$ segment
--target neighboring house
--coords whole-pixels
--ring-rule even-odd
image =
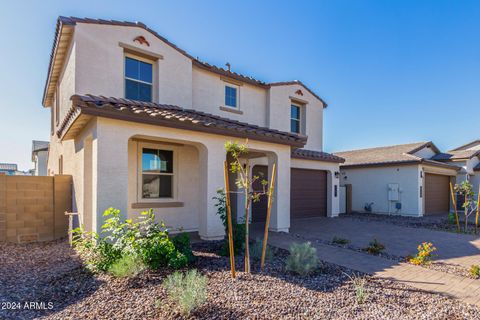
[[[18,171],[18,169],[17,164],[4,163],[0,163],[0,174],[7,175],[15,175]]]
[[[32,143],[32,161],[34,164],[34,168],[31,175],[38,176],[47,176],[47,170],[48,150],[49,142],[43,141],[37,141],[33,140]]]
[[[476,140],[456,148],[445,153],[440,153],[433,158],[434,160],[439,161],[460,167],[461,168],[458,172],[456,182],[460,183],[466,180],[470,181],[472,183],[474,192],[478,195],[480,184],[480,140]],[[463,204],[463,199],[457,202],[460,209]]]
[[[380,213],[420,216],[432,214],[445,213],[450,211],[450,201],[449,186],[450,182],[455,183],[458,167],[433,160],[441,151],[431,142],[414,143],[333,153],[345,159],[345,163],[340,166],[341,171],[340,180],[342,186],[351,185],[351,207],[353,211],[364,212],[367,204],[373,203],[371,212]]]
[[[223,238],[224,231],[213,198],[224,183],[223,164],[226,159],[224,145],[229,139],[243,143],[248,138],[253,174],[264,173],[265,179],[270,176],[273,163],[277,165],[276,193],[272,209],[271,230],[288,232],[292,218],[318,216],[337,216],[339,211],[338,190],[339,163],[344,159],[323,152],[323,113],[327,105],[319,96],[299,81],[267,83],[205,63],[193,57],[141,23],[59,17],[43,99],[43,106],[51,108],[51,136],[48,164],[50,174],[69,174],[73,176],[76,209],[86,229],[99,231],[103,221],[103,211],[112,206],[121,210],[125,217],[132,217],[151,207],[170,227],[199,232],[203,239]],[[253,206],[253,221],[265,221],[265,198]],[[235,210],[242,207],[242,198],[235,193],[232,202]],[[240,220],[242,210],[236,210]]]

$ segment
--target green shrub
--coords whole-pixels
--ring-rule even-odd
[[[106,271],[119,259],[126,256],[132,256],[139,257],[146,266],[152,269],[168,266],[175,268],[180,268],[185,267],[193,256],[191,252],[188,236],[182,236],[176,240],[178,250],[171,238],[170,238],[163,222],[159,223],[155,222],[155,216],[152,210],[142,212],[140,216],[136,222],[130,219],[122,221],[120,211],[113,208],[111,208],[105,211],[104,215],[107,219],[102,227],[103,238],[96,233],[91,233],[85,232],[80,228],[75,230],[74,235],[74,244],[78,251],[85,259],[88,265],[93,269],[101,271]]]
[[[245,223],[237,223],[236,219],[232,218],[232,230],[234,246],[234,256],[242,253],[244,249],[245,243]],[[217,189],[217,196],[213,197],[213,200],[215,200],[215,206],[217,209],[217,213],[221,220],[225,230],[225,233],[228,234],[228,225],[226,211],[226,197],[225,193],[223,189]],[[220,255],[225,256],[229,256],[228,235],[224,242],[220,251]]]
[[[205,303],[207,296],[207,281],[206,277],[201,275],[195,270],[190,270],[183,275],[181,272],[176,272],[168,276],[164,282],[164,286],[170,299],[175,302],[180,312],[184,315],[188,316],[195,309]]]
[[[302,276],[305,276],[309,274],[317,267],[318,263],[318,259],[316,253],[316,248],[312,247],[310,241],[302,244],[293,243],[290,247],[290,254],[286,261],[286,269]]]
[[[187,259],[188,263],[190,263],[194,262],[195,258],[192,251],[191,246],[190,237],[188,233],[180,233],[173,237],[172,240],[176,250],[184,255]]]
[[[250,258],[256,261],[261,261],[261,260],[263,241],[259,240],[256,240],[253,245],[250,246]],[[270,247],[267,245],[266,251],[265,254],[265,262],[272,261],[273,257],[273,253]]]
[[[470,276],[476,279],[480,278],[480,265],[472,265],[469,270]]]
[[[346,245],[350,243],[350,240],[343,238],[334,236],[333,240],[332,238],[332,242],[333,244],[342,245]]]
[[[365,251],[371,254],[372,254],[376,255],[380,253],[385,249],[385,245],[384,245],[376,240],[378,239],[373,239],[369,244],[369,246],[363,249]]]
[[[125,255],[117,260],[109,267],[108,272],[112,274],[113,276],[118,277],[131,277],[135,276],[145,269],[145,266],[141,260],[137,257],[130,255]]]

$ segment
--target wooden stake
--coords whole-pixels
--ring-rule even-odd
[[[450,189],[451,193],[452,201],[454,208],[455,215],[456,219],[457,229],[458,227],[458,232],[460,232],[460,227],[458,214],[457,210],[457,206],[455,198],[454,193],[453,187],[451,181],[450,184]]]
[[[262,247],[261,264],[261,271],[264,268],[266,251],[268,238],[269,222],[270,222],[271,210],[273,194],[275,181],[276,168],[276,164],[274,162],[272,169],[272,175],[269,188],[267,212],[264,236]]]
[[[475,221],[475,232],[477,232],[478,226],[479,217],[480,209],[480,185],[479,187],[477,203],[477,209]]]
[[[232,221],[231,209],[230,194],[229,184],[228,171],[228,163],[226,160],[224,163],[224,176],[226,196],[226,208],[227,222],[227,226],[229,250],[230,260],[231,271],[232,279],[236,277],[235,269],[234,246],[233,240]]]

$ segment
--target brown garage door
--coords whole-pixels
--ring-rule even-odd
[[[427,173],[425,176],[425,214],[432,214],[447,213],[449,210],[449,184],[450,180],[449,176],[440,175]]]
[[[262,195],[258,202],[252,202],[252,222],[262,222],[266,221],[267,208],[268,204],[268,198],[266,195]],[[262,180],[268,180],[268,167],[260,165],[255,165],[252,169],[253,176],[259,176],[259,179],[253,183],[252,187],[254,191],[263,192],[263,187],[261,183]]]
[[[324,216],[327,216],[327,175],[326,171],[317,170],[295,169],[291,168],[291,173],[291,218],[300,218]]]

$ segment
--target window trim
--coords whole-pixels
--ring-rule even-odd
[[[141,56],[130,53],[124,51],[123,58],[123,98],[128,99],[126,96],[126,80],[128,80],[140,83],[151,85],[151,102],[155,102],[157,97],[155,87],[156,89],[156,61],[154,60],[148,59]],[[144,81],[132,78],[126,76],[126,58],[128,58],[147,63],[152,65],[152,81],[151,83]]]
[[[178,168],[178,147],[166,144],[157,143],[137,142],[137,191],[136,193],[137,203],[165,203],[176,202],[178,199],[178,177],[179,173]],[[172,175],[172,197],[158,198],[143,198],[142,194],[143,186],[142,173],[143,175],[142,164],[143,148],[169,151],[173,152],[172,174],[167,173],[157,175]]]
[[[302,134],[303,130],[302,118],[303,114],[302,106],[292,101],[290,104],[290,121],[294,120],[297,121],[298,121],[298,128],[299,128],[298,132],[296,132],[292,131],[291,124],[290,122],[290,132],[298,134]],[[292,113],[291,108],[293,107],[297,107],[299,111],[299,118],[292,118]]]
[[[224,88],[223,86],[224,91],[223,98],[223,107],[226,108],[233,110],[240,110],[240,87],[237,85],[230,83],[224,82]],[[230,106],[225,103],[226,95],[226,87],[228,87],[232,88],[236,90],[236,106]]]

